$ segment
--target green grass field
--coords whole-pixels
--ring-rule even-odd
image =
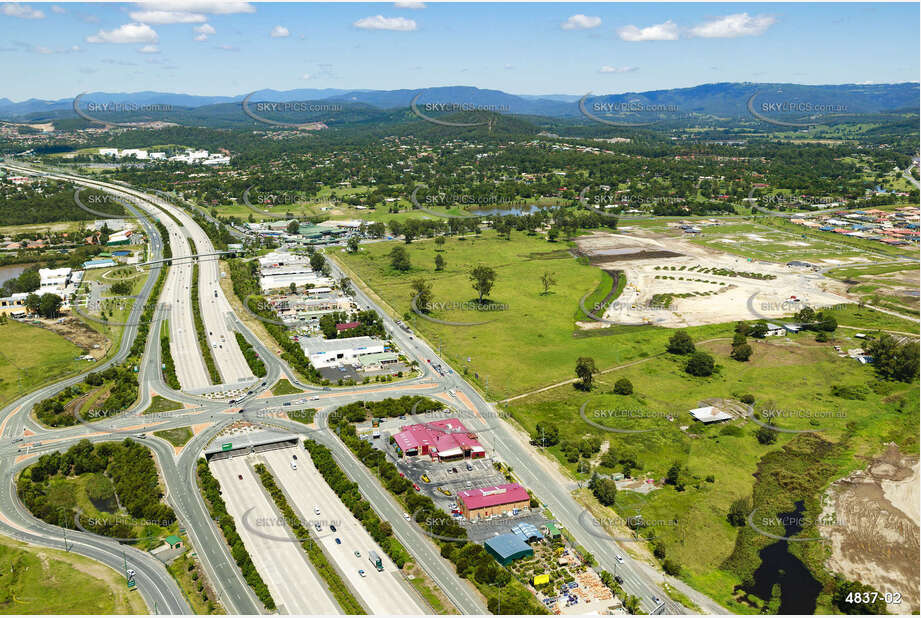
[[[122,575],[99,563],[72,553],[31,546],[0,536],[0,614],[34,614],[38,615],[69,614],[101,615],[110,614],[147,614],[147,608],[138,592],[128,592]]]
[[[61,336],[39,327],[10,320],[5,324],[0,324],[0,340],[3,344],[0,348],[0,408],[17,396],[34,390],[41,385],[91,367],[90,362],[75,360],[82,353],[81,349]]]
[[[155,431],[153,435],[165,439],[173,445],[179,447],[184,446],[193,436],[191,429],[188,427],[181,427],[167,430]]]
[[[292,394],[297,394],[303,392],[303,391],[293,386],[286,378],[281,378],[271,389],[273,396],[278,396]]]
[[[864,457],[880,452],[886,442],[896,442],[904,453],[917,453],[917,384],[880,383],[869,367],[835,356],[830,344],[819,345],[803,334],[791,342],[749,340],[755,351],[750,362],[739,363],[729,358],[729,341],[721,341],[697,346],[714,354],[720,367],[719,375],[696,379],[683,371],[683,358],[667,354],[596,378],[597,386],[590,394],[565,386],[512,402],[505,408],[530,433],[539,421],[550,422],[559,427],[561,440],[579,441],[583,436],[599,436],[618,457],[633,457],[638,465],[633,475],[661,480],[674,462],[688,469],[685,491],[668,486],[654,491],[645,499],[632,492],[620,491],[616,508],[623,518],[640,514],[648,522],[659,522],[647,528],[666,544],[666,556],[683,566],[686,581],[735,611],[752,611],[731,601],[732,586],[741,582],[731,572],[721,570],[721,565],[734,550],[737,531],[725,520],[731,501],[751,494],[758,462],[767,453],[785,445],[795,434],[779,434],[776,445],[761,445],[754,435],[757,425],[741,419],[707,427],[695,422],[687,412],[709,398],[735,398],[751,393],[755,398],[755,411],[782,410],[788,414],[775,420],[784,429],[814,430],[827,440],[846,443],[848,456],[833,462],[839,477],[865,464]],[[830,395],[834,384],[865,386],[865,400],[846,400]],[[605,432],[588,425],[578,414],[583,403],[587,419],[619,429],[652,430],[641,434]],[[558,445],[546,449],[576,477],[585,480],[589,475],[576,473],[578,463],[568,461]],[[631,396],[609,394],[615,380],[626,376],[636,389]],[[619,467],[601,472],[620,472]]]
[[[159,395],[155,395],[152,399],[150,405],[141,414],[150,414],[164,412],[181,409],[183,406],[179,403],[165,398]]]

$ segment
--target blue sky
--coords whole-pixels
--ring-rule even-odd
[[[692,86],[723,81],[793,82],[809,84],[919,82],[919,4],[815,3],[652,3],[648,4],[556,3],[465,4],[428,2],[309,4],[200,0],[171,0],[141,3],[0,3],[0,96],[17,101],[29,98],[66,98],[85,91],[121,92],[151,90],[210,95],[236,95],[263,88],[282,90],[298,88],[388,89],[468,85],[520,94],[605,94]]]

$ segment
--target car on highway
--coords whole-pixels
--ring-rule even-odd
[[[297,464],[295,461],[291,461],[290,463],[292,470],[297,470]]]
[[[403,512],[403,517],[406,521],[410,521],[410,516],[407,512]]]
[[[335,539],[335,543],[340,546],[341,542],[340,538],[336,537]]]
[[[330,529],[332,532],[336,532],[337,530],[334,524],[330,524]]]
[[[358,572],[361,577],[366,577],[366,573],[365,570],[361,569],[359,569]]]
[[[651,595],[653,596],[651,597],[654,604],[658,605],[662,602],[660,598],[655,595]]]
[[[360,558],[361,556],[361,555],[360,551],[356,550],[355,549],[354,554],[355,556]]]
[[[624,583],[624,579],[623,577],[619,575],[615,575],[615,577],[614,578],[617,583],[622,585]]]
[[[21,437],[17,438],[14,438],[12,442],[13,444],[21,442],[25,439]]]
[[[242,474],[238,474],[238,478],[239,480],[243,480],[243,478]]]
[[[413,483],[413,486],[414,490],[418,492],[421,491],[421,488],[417,483]]]
[[[318,506],[316,504],[314,507],[314,511],[315,515],[319,515],[320,514],[320,510]]]
[[[308,399],[312,401],[319,400],[319,396],[313,396]]]
[[[293,460],[297,460],[298,459],[296,454],[292,454],[292,458]]]
[[[623,564],[624,562],[624,558],[620,555],[619,554],[615,556],[615,558],[619,563]]]

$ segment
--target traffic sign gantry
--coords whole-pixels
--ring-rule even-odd
[[[232,443],[223,443],[222,446],[222,451],[226,451],[231,450],[232,446]]]

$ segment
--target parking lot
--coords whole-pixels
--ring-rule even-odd
[[[305,553],[286,525],[260,526],[260,523],[278,521],[279,516],[250,465],[258,455],[211,461],[210,467],[215,478],[219,481],[228,512],[235,520],[237,530],[252,558],[255,567],[266,583],[277,606],[279,614],[341,614],[340,610],[311,566]]]
[[[490,487],[510,482],[495,467],[492,458],[470,459],[444,463],[432,460],[428,455],[399,458],[392,446],[388,444],[390,431],[399,431],[400,425],[411,424],[412,420],[386,419],[380,424],[381,437],[373,440],[370,427],[365,427],[367,438],[373,446],[386,452],[390,460],[407,479],[419,486],[421,493],[430,497],[436,505],[447,513],[452,513],[452,505],[457,505],[457,492],[469,489]],[[460,517],[457,522],[466,529],[469,538],[476,543],[499,534],[508,533],[513,525],[529,522],[539,528],[550,521],[539,511],[527,511],[514,516],[501,516],[493,519],[471,523]],[[450,495],[443,494],[442,489],[448,491]],[[425,481],[423,476],[430,480]]]
[[[277,480],[288,496],[292,507],[310,531],[319,541],[324,551],[347,584],[361,601],[370,614],[397,615],[425,614],[429,612],[397,568],[327,484],[313,464],[308,453],[299,446],[266,452],[261,455]],[[371,563],[368,556],[372,550],[381,557],[383,571],[378,571]],[[307,613],[321,613],[315,609]]]

